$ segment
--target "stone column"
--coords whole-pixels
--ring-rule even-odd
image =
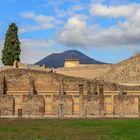
[[[87,94],[90,94],[91,92],[91,84],[89,80],[87,83]]]
[[[99,85],[99,99],[100,109],[99,109],[101,117],[102,116],[104,116],[104,86],[102,81]]]
[[[58,117],[63,118],[64,116],[64,107],[63,100],[61,98],[58,103]]]
[[[2,95],[6,94],[7,88],[6,80],[5,76],[1,79],[0,84],[0,94]]]
[[[96,80],[94,83],[93,81],[92,90],[93,94],[96,95],[98,94],[97,84]]]
[[[59,89],[60,95],[63,95],[64,91],[64,87],[63,80],[64,79],[60,78],[59,85]]]
[[[79,87],[79,115],[82,119],[84,116],[84,101],[83,88],[83,84],[80,84]]]
[[[32,95],[36,95],[37,93],[35,86],[35,82],[33,78],[34,77],[29,76],[30,85],[28,86],[30,86],[29,89],[29,94]]]

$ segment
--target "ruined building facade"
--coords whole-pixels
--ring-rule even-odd
[[[99,117],[140,117],[140,86],[124,86],[116,84],[98,80],[90,80],[82,78],[78,78],[67,76],[62,75],[56,73],[51,70],[43,68],[40,69],[36,68],[18,68],[16,65],[15,68],[6,68],[0,70],[0,117],[32,117],[30,118],[37,117],[41,118],[46,117],[69,117],[73,118],[74,117],[78,118]]]

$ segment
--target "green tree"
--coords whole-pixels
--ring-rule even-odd
[[[6,34],[5,40],[4,47],[2,51],[2,61],[4,65],[13,65],[13,64],[16,59],[19,63],[20,60],[20,56],[19,58],[21,52],[19,39],[18,38],[18,28],[15,23],[11,23],[13,24],[10,24]]]

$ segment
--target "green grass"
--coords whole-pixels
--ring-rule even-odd
[[[0,140],[140,140],[140,119],[13,119],[0,119]]]

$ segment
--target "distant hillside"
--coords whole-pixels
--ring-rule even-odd
[[[78,59],[80,60],[80,64],[106,64],[102,62],[100,62],[98,61],[93,59],[78,51],[74,50],[68,50],[70,51],[66,51],[61,53],[55,53],[48,56],[44,58],[36,63],[38,65],[45,65],[49,67],[54,68],[63,67],[64,65],[64,59]]]
[[[101,76],[101,78],[107,81],[115,82],[126,83],[140,83],[140,53],[132,57],[117,64],[113,66],[111,70],[106,73],[105,75]]]
[[[62,74],[76,77],[80,77],[84,78],[93,79],[95,78],[100,79],[111,82],[120,83],[128,83],[139,84],[140,86],[140,53],[132,57],[129,58],[129,59],[119,62],[121,63],[114,64],[96,65],[81,65],[80,67],[70,68],[59,68],[55,71],[58,73],[60,73]]]

